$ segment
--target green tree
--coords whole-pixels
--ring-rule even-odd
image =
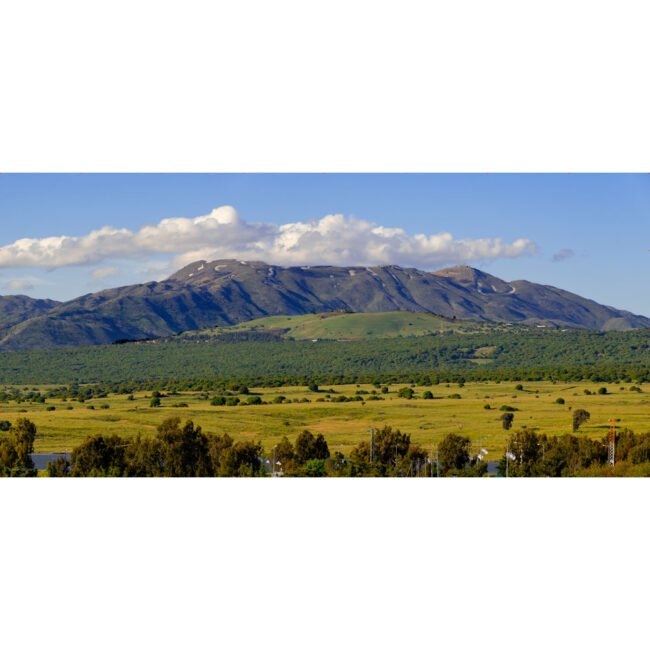
[[[446,474],[454,470],[462,470],[469,464],[470,458],[469,450],[470,444],[469,438],[459,436],[455,434],[447,434],[442,440],[438,448],[438,456],[442,472]]]
[[[69,475],[70,471],[70,462],[67,457],[63,456],[59,456],[53,461],[49,462],[47,466],[46,473],[48,477],[65,477]]]
[[[509,430],[512,426],[514,418],[514,413],[510,412],[504,412],[500,418],[502,422],[502,426],[504,430]]]
[[[250,441],[241,441],[234,444],[230,447],[224,450],[219,474],[222,476],[259,476],[262,472],[262,461],[261,457],[262,451],[261,443],[257,443]]]
[[[33,446],[37,431],[36,427],[33,422],[25,418],[19,418],[9,429],[6,436],[0,437],[0,476],[37,476],[31,456],[33,452]]]
[[[414,396],[414,392],[412,388],[410,387],[403,387],[399,389],[398,393],[398,397],[407,399],[411,400]]]
[[[164,470],[164,476],[187,477],[197,477],[214,475],[209,450],[208,439],[202,432],[201,427],[195,427],[193,421],[188,421],[181,429],[179,417],[166,419],[158,428],[157,438],[163,446],[161,450]]]
[[[100,476],[124,476],[126,468],[126,449],[128,442],[116,435],[111,436],[95,435],[88,438],[72,451],[70,475],[79,477]]]
[[[208,437],[208,453],[209,453],[214,475],[221,475],[227,453],[234,446],[234,441],[227,433],[222,436],[218,435],[212,435]]]
[[[276,461],[281,462],[283,466],[294,460],[295,456],[294,446],[285,435],[280,442],[276,445],[275,450],[275,455]]]
[[[311,477],[321,477],[326,476],[326,470],[325,461],[322,459],[310,459],[303,465],[302,472],[304,476]]]
[[[295,450],[295,459],[298,465],[302,465],[310,460],[319,459],[324,460],[330,457],[330,452],[326,441],[322,433],[315,436],[306,429],[297,437],[294,448]]]
[[[573,431],[576,432],[579,430],[580,426],[586,422],[590,419],[590,413],[583,409],[577,409],[573,411]]]

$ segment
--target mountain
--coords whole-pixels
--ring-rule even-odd
[[[0,334],[0,349],[22,349],[111,343],[125,339],[131,340],[167,336],[181,332],[229,325],[273,315],[292,315],[340,311],[368,313],[401,311],[429,312],[450,318],[589,329],[625,329],[650,327],[650,319],[605,306],[557,288],[523,281],[507,282],[470,267],[454,267],[434,272],[396,266],[360,267],[307,266],[286,268],[258,262],[220,260],[211,262],[200,261],[183,268],[166,280],[105,290],[54,306],[51,310],[29,317]]]
[[[61,303],[51,300],[45,300],[35,299],[22,295],[14,295],[10,296],[0,296],[0,338],[3,331],[8,329],[15,325],[33,317],[41,315],[50,311]]]

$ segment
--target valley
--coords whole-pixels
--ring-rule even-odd
[[[236,440],[261,442],[267,454],[285,435],[292,441],[305,429],[325,435],[332,453],[339,451],[345,454],[369,436],[369,429],[389,425],[411,435],[411,440],[427,449],[434,447],[448,434],[468,436],[474,446],[487,448],[490,461],[500,460],[512,432],[504,430],[500,419],[504,405],[516,409],[512,430],[530,426],[547,435],[561,435],[572,431],[572,410],[582,408],[591,414],[589,421],[580,427],[579,436],[599,440],[607,435],[610,419],[615,418],[618,429],[629,428],[638,433],[647,433],[650,410],[650,385],[643,385],[632,391],[633,384],[580,382],[560,383],[524,381],[519,390],[513,382],[487,382],[413,386],[414,398],[399,397],[400,390],[411,384],[390,384],[385,392],[373,384],[319,386],[317,393],[304,386],[262,387],[249,386],[249,394],[243,395],[236,391],[162,391],[161,407],[150,407],[152,391],[135,391],[132,396],[113,394],[80,402],[75,399],[46,398],[45,403],[0,402],[0,419],[12,422],[24,416],[36,424],[38,432],[34,448],[39,453],[70,451],[91,435],[152,436],[160,424],[169,417],[191,420],[209,434],[228,434]],[[213,406],[214,396],[226,393],[238,396],[241,406]],[[262,404],[247,404],[258,396]],[[427,391],[431,392],[433,399],[423,398]],[[604,387],[607,394],[597,394]],[[357,401],[336,401],[343,398]]]

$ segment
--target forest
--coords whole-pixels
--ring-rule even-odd
[[[296,385],[312,381],[335,384],[383,381],[403,382],[485,380],[630,381],[639,383],[650,380],[650,331],[602,332],[579,330],[518,329],[512,332],[497,331],[475,334],[449,333],[416,337],[351,341],[300,341],[286,340],[197,342],[180,340],[173,342],[152,341],[119,345],[0,353],[0,384],[100,384],[150,387],[154,385],[198,390],[217,387],[234,380],[256,385]]]

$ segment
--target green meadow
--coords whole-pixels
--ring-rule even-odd
[[[260,440],[268,451],[285,435],[292,441],[304,429],[325,435],[332,452],[339,450],[345,453],[361,441],[368,439],[370,428],[389,425],[410,434],[413,442],[432,448],[448,433],[466,436],[489,451],[489,461],[500,458],[510,433],[524,426],[537,428],[543,434],[558,435],[572,432],[572,409],[586,409],[592,416],[580,429],[579,434],[599,440],[607,434],[610,419],[614,418],[617,426],[643,433],[650,431],[650,385],[641,385],[641,392],[631,391],[632,384],[580,382],[557,383],[524,381],[522,390],[513,382],[492,382],[459,384],[440,384],[429,387],[414,386],[415,398],[409,399],[397,396],[402,385],[390,385],[386,394],[370,384],[322,386],[317,394],[303,386],[272,388],[250,388],[251,395],[258,396],[266,403],[284,395],[286,402],[254,405],[212,406],[210,402],[215,393],[182,392],[162,397],[161,407],[150,407],[151,393],[136,392],[132,401],[125,395],[112,395],[83,402],[49,399],[43,404],[9,402],[0,404],[0,420],[12,421],[20,417],[30,418],[38,427],[35,452],[54,452],[69,451],[88,436],[93,434],[152,435],[163,420],[170,417],[192,420],[208,433],[227,433],[235,439]],[[516,408],[511,432],[504,431],[500,418],[502,405]],[[331,388],[331,399],[360,396],[364,401],[335,403],[325,397]],[[423,399],[424,391],[431,391],[435,399]],[[608,394],[597,394],[604,386]],[[250,396],[239,396],[245,402]],[[561,397],[565,404],[556,403]]]

